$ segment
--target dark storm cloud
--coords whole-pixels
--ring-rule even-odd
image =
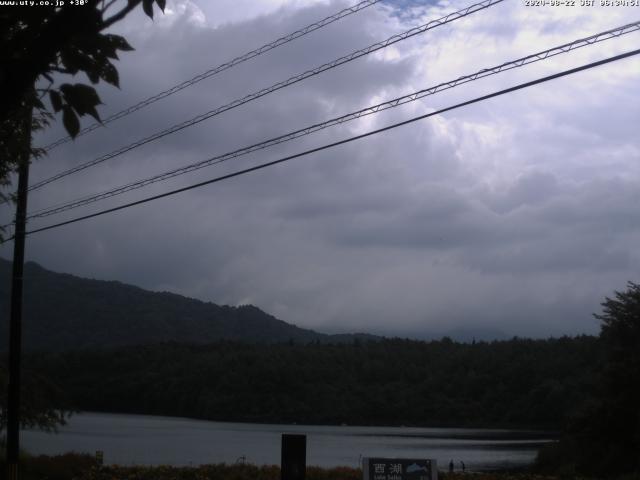
[[[635,246],[640,240],[637,206],[640,189],[640,149],[633,125],[638,124],[637,61],[455,112],[212,186],[30,237],[29,257],[52,269],[96,278],[115,279],[156,290],[167,290],[221,303],[253,303],[289,322],[322,330],[353,330],[422,336],[463,330],[539,336],[594,331],[596,324],[590,315],[604,296],[636,276],[640,262]],[[29,201],[35,209],[121,184],[234,149],[486,67],[622,23],[624,14],[614,9],[572,13],[525,11],[515,1],[491,10],[270,95],[33,193]],[[140,13],[118,27],[138,50],[123,56],[120,66],[122,90],[102,88],[103,116],[347,6],[349,2],[273,2],[232,4],[184,1],[169,3],[168,13],[151,24]],[[392,2],[369,9],[204,82],[60,148],[33,166],[33,182],[354,50],[467,4],[456,0],[447,5],[413,4],[409,15]],[[624,43],[608,44],[468,86],[189,175],[101,203],[100,207],[113,206],[371,130],[498,88],[623,50]],[[97,210],[97,206],[34,222],[35,226]],[[38,139],[44,144],[62,134],[58,125]]]

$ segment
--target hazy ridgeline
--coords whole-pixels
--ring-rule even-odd
[[[597,337],[582,337],[539,340],[516,339],[498,342],[465,344],[446,339],[430,342],[395,340],[328,345],[287,343],[266,345],[226,342],[203,345],[167,344],[116,349],[30,355],[25,362],[30,371],[47,378],[58,386],[69,406],[82,410],[194,417],[213,420],[259,422],[368,425],[465,426],[560,428],[566,419],[577,412],[590,391],[592,381],[602,357]]]
[[[95,280],[50,271],[32,262],[26,262],[25,267],[23,346],[24,350],[59,351],[75,349],[90,349],[170,342],[205,344],[222,340],[230,340],[251,343],[280,343],[292,339],[296,342],[305,343],[318,340],[324,343],[350,342],[356,339],[375,339],[374,335],[358,334],[329,335],[298,327],[280,320],[252,305],[234,307],[206,302],[167,292],[153,292],[119,282]],[[11,263],[0,258],[0,312],[8,317],[9,307]],[[0,322],[0,352],[8,348],[8,322]]]

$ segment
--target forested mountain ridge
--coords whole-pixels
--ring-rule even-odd
[[[52,272],[31,261],[25,264],[23,339],[25,350],[59,351],[73,349],[88,349],[174,342],[203,344],[221,340],[264,343],[292,341],[306,343],[314,341],[337,343],[357,339],[375,339],[376,337],[364,334],[329,335],[298,327],[278,319],[253,306],[222,306],[166,292],[151,292],[137,287],[114,281],[91,280],[71,275]],[[0,258],[0,310],[7,318],[9,307],[11,263]],[[8,322],[0,322],[0,351],[6,351]]]

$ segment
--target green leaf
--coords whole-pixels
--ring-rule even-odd
[[[164,14],[164,12],[166,4],[166,0],[156,0],[156,2],[158,6]]]
[[[99,115],[99,114],[95,108],[96,107],[90,107],[87,109],[87,113],[93,117],[96,121],[101,123],[101,119]]]
[[[95,69],[91,68],[90,69],[86,69],[85,72],[87,76],[93,84],[97,84],[98,83],[100,78],[100,75]]]
[[[107,41],[113,45],[117,50],[128,51],[133,51],[134,49],[126,40],[126,39],[118,35],[107,34],[103,36],[107,39]]]
[[[69,85],[71,84],[64,84],[59,88],[64,97],[65,102],[69,105],[81,116],[88,114],[95,118],[98,122],[100,120],[99,116],[94,106],[101,104],[101,101],[94,88],[87,85],[79,84]]]
[[[113,64],[109,63],[104,65],[102,70],[100,73],[100,77],[106,82],[119,88],[119,75],[117,70]]]
[[[142,1],[143,7],[143,11],[144,9],[145,14],[151,18],[153,18],[153,1],[155,0],[144,0]]]
[[[63,107],[63,123],[65,128],[71,137],[74,138],[76,137],[78,133],[80,128],[80,124],[78,119],[74,111],[68,104]]]
[[[70,71],[70,73],[74,75],[80,71],[89,72],[96,69],[96,63],[95,61],[88,52],[75,46],[71,46],[60,51],[60,57],[65,68]]]
[[[59,112],[62,108],[63,106],[62,99],[59,93],[60,92],[54,91],[56,90],[51,90],[49,93],[51,103],[53,108],[55,112]]]
[[[73,52],[69,49],[63,49],[60,53],[61,61],[65,69],[69,71],[71,75],[75,75],[79,71],[80,67],[77,64],[77,56],[73,54]]]
[[[104,57],[114,59],[118,59],[116,50],[117,50],[116,46],[107,35],[101,33],[96,35],[93,39],[93,45],[90,45],[89,42],[85,42],[84,46],[86,51],[90,51],[94,56],[97,60]]]

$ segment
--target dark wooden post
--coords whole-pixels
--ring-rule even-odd
[[[306,472],[306,435],[282,434],[281,467],[281,480],[304,480]]]
[[[20,416],[21,362],[22,306],[23,290],[23,274],[28,186],[29,166],[31,142],[31,108],[25,108],[24,129],[24,137],[25,147],[18,164],[18,181],[12,273],[9,344],[9,372],[7,414],[7,441],[6,446],[8,474],[8,480],[18,480],[18,475],[20,442],[19,441]]]

